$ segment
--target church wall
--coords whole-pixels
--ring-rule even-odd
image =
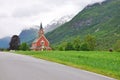
[[[41,43],[42,39],[44,42],[44,46],[48,47],[49,45],[48,41],[42,36],[38,41],[36,44],[38,45],[36,46],[41,46],[42,45]]]

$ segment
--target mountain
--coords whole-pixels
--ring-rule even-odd
[[[21,43],[25,42],[29,44],[29,46],[32,42],[38,35],[39,26],[35,26],[32,28],[26,29],[22,30],[22,31],[19,36],[20,38]]]
[[[5,37],[1,39],[0,40],[0,48],[9,48],[9,43],[11,38],[9,37]]]
[[[64,16],[58,19],[55,19],[48,24],[47,25],[44,29],[45,31],[45,33],[50,32],[57,28],[63,24],[69,21],[73,18],[73,15],[67,15],[65,16]]]
[[[31,45],[31,44],[33,41],[38,35],[39,26],[33,26],[33,28],[26,29],[22,30],[20,34],[19,35],[20,41],[21,43],[25,42],[29,45]],[[5,37],[1,39],[0,40],[0,48],[9,48],[9,43],[11,39],[11,37]]]
[[[116,40],[120,39],[120,0],[107,0],[101,3],[96,3],[92,5],[89,5],[86,7],[73,18],[73,19],[59,27],[52,31],[47,33],[46,36],[50,42],[50,43],[54,45],[58,44],[64,40],[69,41],[75,37],[78,36],[80,36],[82,40],[86,35],[90,34],[96,37],[97,41],[97,50],[107,50],[112,47],[112,46],[116,41]]]
[[[21,43],[25,42],[29,44],[30,46],[31,44],[34,40],[36,37],[37,39],[38,34],[39,26],[32,26],[32,28],[22,30],[22,31],[19,36],[20,38]],[[72,18],[72,15],[68,16],[65,16],[59,19],[56,19],[54,20],[44,28],[45,33],[49,32],[53,30],[63,24],[68,21]]]
[[[20,34],[19,33],[20,41],[21,43],[25,42],[29,45],[31,45],[31,44],[33,41],[38,35],[39,26],[33,26],[33,28],[26,29],[22,30]],[[1,38],[0,41],[0,48],[5,48],[5,49],[9,48],[9,43],[11,39],[11,37],[3,37],[5,38]]]

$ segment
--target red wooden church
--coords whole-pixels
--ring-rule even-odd
[[[49,42],[46,37],[45,38],[44,31],[42,26],[42,22],[40,25],[40,28],[38,34],[38,38],[33,41],[31,49],[37,51],[50,50],[51,50],[51,47],[49,46]]]

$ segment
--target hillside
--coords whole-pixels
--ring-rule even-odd
[[[33,41],[38,35],[38,30],[39,26],[35,26],[32,28],[22,30],[20,34],[19,33],[20,41],[21,43],[25,42],[29,45],[31,46],[31,44]],[[0,41],[0,48],[5,48],[5,49],[9,48],[9,43],[11,39],[11,37],[3,37],[5,38],[1,38]]]
[[[34,39],[38,36],[38,29],[36,28],[29,28],[31,29],[26,29],[22,30],[22,31],[19,36],[20,38],[21,43],[25,42],[29,44],[30,45]]]
[[[32,26],[32,28],[22,30],[20,34],[19,35],[21,43],[25,42],[31,46],[31,44],[34,40],[34,38],[35,40],[37,36],[38,38],[38,34],[39,26]],[[45,33],[49,32],[53,30],[66,22],[72,18],[72,15],[68,16],[66,16],[59,18],[61,19],[54,20],[50,23],[44,28]]]
[[[52,20],[48,25],[47,23],[47,27],[46,25],[44,29],[45,33],[50,32],[57,28],[63,24],[69,21],[73,18],[73,15],[68,15],[61,17],[62,18]]]
[[[97,41],[97,50],[105,50],[111,48],[116,41],[116,40],[120,39],[120,14],[120,0],[108,0],[102,3],[98,3],[91,5],[89,5],[86,7],[80,12],[70,21],[64,24],[58,28],[53,31],[46,34],[46,36],[49,40],[51,44],[56,45],[54,44],[58,44],[62,41],[67,40],[65,41],[70,41],[72,39],[77,36],[80,36],[82,40],[86,35],[90,34],[96,37]]]
[[[9,37],[5,37],[1,39],[0,40],[0,48],[9,48],[9,43],[11,38]]]

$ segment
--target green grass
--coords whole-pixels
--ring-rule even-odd
[[[120,53],[118,52],[111,52],[95,51],[78,51],[80,52],[76,51],[45,51],[41,52],[37,51],[39,52],[35,51],[17,51],[16,53],[20,54],[29,55],[34,57],[43,59],[56,62],[66,65],[67,65],[78,68],[83,69],[94,72],[108,76],[113,77],[115,78],[120,79]]]

